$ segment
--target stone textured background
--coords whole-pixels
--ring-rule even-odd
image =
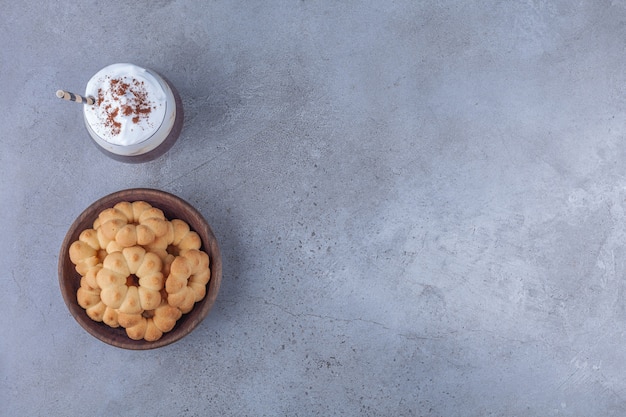
[[[626,145],[626,1],[313,1],[179,1],[43,2],[4,2],[0,19],[0,194],[1,228],[0,401],[4,415],[303,416],[621,416],[626,414],[625,251]],[[174,193],[194,204],[210,222],[220,242],[224,265],[222,290],[210,315],[191,336],[165,348],[143,352],[124,351],[101,343],[81,329],[64,306],[56,279],[59,246],[73,219],[93,201],[109,193],[131,187],[153,187]],[[59,101],[53,93],[60,88],[81,92],[93,73],[113,62],[131,62],[160,71],[179,89],[185,105],[185,126],[179,142],[163,158],[141,165],[121,164],[103,156],[87,138],[79,105]]]

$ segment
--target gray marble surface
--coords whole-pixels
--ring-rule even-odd
[[[2,285],[0,293],[0,414],[8,416],[311,416],[621,416],[626,414],[625,251],[626,147],[626,3],[622,1],[286,1],[36,1],[3,3],[0,30],[0,184]],[[114,191],[135,187],[159,188],[188,200],[208,219],[218,237],[223,257],[223,284],[213,311],[190,336],[166,347],[141,353],[107,346],[83,331],[67,311],[57,281],[58,250],[71,221],[91,202]],[[131,62],[160,71],[178,88],[185,106],[185,125],[179,142],[160,159],[139,165],[116,162],[100,153],[86,136],[79,105],[58,100],[54,94],[59,87],[80,92],[93,73],[114,62]]]

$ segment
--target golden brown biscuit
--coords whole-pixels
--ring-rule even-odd
[[[182,315],[190,311],[196,303],[206,297],[206,286],[210,278],[209,256],[200,249],[202,244],[200,237],[185,221],[178,219],[169,221],[161,210],[143,201],[117,203],[114,207],[101,211],[93,224],[93,228],[82,231],[78,239],[70,246],[69,255],[82,279],[77,293],[77,301],[91,319],[104,323],[111,327],[123,327],[130,339],[152,341],[160,339],[163,334],[172,330]]]

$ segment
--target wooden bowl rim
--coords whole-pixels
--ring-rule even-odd
[[[193,331],[208,314],[216,299],[221,283],[222,267],[220,251],[217,240],[209,224],[199,211],[185,200],[171,193],[151,188],[132,188],[114,192],[103,197],[90,204],[74,221],[67,232],[60,249],[58,268],[58,276],[60,288],[64,301],[75,320],[91,335],[103,342],[116,347],[133,350],[146,350],[162,347],[178,341]],[[112,328],[103,323],[97,322],[88,317],[84,309],[78,305],[75,292],[69,280],[72,279],[80,281],[80,277],[70,260],[68,250],[71,244],[85,228],[90,227],[100,211],[122,201],[138,201],[143,200],[164,211],[167,219],[180,218],[188,222],[191,228],[200,235],[202,242],[202,249],[208,253],[211,261],[211,275],[205,298],[197,303],[192,310],[180,319],[172,331],[165,333],[159,340],[152,342],[141,340],[137,341],[130,339],[122,328]],[[185,214],[174,215],[171,211],[170,204],[177,205]],[[66,277],[66,271],[70,271],[73,277]]]

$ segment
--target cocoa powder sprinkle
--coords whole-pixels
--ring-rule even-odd
[[[144,119],[148,118],[153,109],[157,109],[153,105],[149,98],[143,82],[133,78],[130,82],[126,82],[121,78],[111,78],[110,85],[112,96],[112,100],[119,102],[121,98],[126,98],[126,103],[119,106],[114,106],[110,103],[105,103],[105,92],[100,88],[97,92],[97,105],[101,107],[104,103],[105,116],[104,125],[110,130],[111,135],[120,135],[122,124],[117,118],[121,111],[121,115],[128,117],[132,116],[131,120],[133,124],[138,124]]]

